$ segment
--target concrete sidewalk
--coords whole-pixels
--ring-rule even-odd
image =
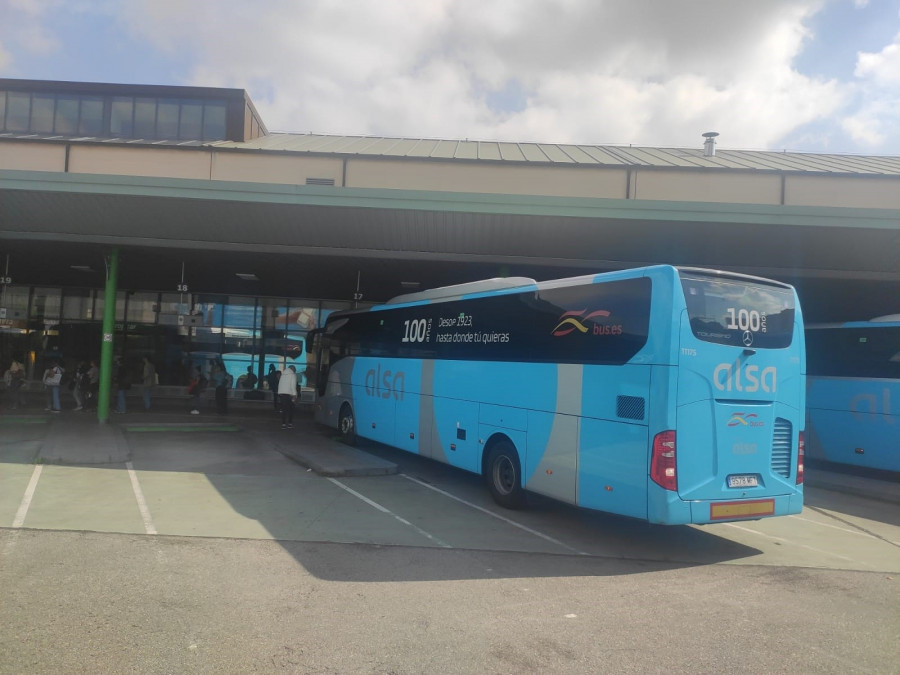
[[[204,411],[201,415],[191,415],[184,402],[160,399],[154,401],[150,412],[135,408],[126,414],[112,414],[106,423],[99,422],[95,411],[67,411],[51,413],[35,408],[4,411],[0,419],[5,424],[45,424],[49,426],[36,462],[50,464],[81,465],[98,465],[124,463],[131,459],[126,435],[131,432],[164,431],[241,431],[252,435],[252,442],[261,447],[269,447],[324,476],[360,476],[393,474],[398,470],[396,465],[338,441],[334,431],[315,424],[309,406],[298,408],[294,415],[294,429],[286,430],[281,429],[281,418],[272,405],[255,402],[233,402],[226,416]]]
[[[889,503],[900,504],[900,483],[895,476],[885,475],[884,479],[852,474],[830,466],[812,466],[807,465],[804,470],[805,478],[805,485],[809,487],[844,493]]]
[[[190,415],[185,400],[156,399],[149,413],[135,405],[127,415],[112,414],[106,424],[99,424],[96,412],[70,411],[52,415],[35,406],[20,410],[3,410],[0,419],[4,424],[25,423],[50,424],[37,462],[73,465],[99,465],[128,462],[130,458],[126,436],[130,427],[143,430],[198,431],[238,430],[252,435],[254,442],[277,451],[323,476],[364,476],[393,474],[399,470],[396,464],[376,457],[362,449],[350,447],[337,440],[337,432],[314,423],[310,406],[300,406],[294,416],[295,429],[282,431],[280,418],[270,402],[229,401],[229,414],[221,416],[207,410],[198,415]],[[806,487],[847,493],[889,503],[900,504],[900,483],[895,475],[885,475],[883,479],[853,474],[829,465],[807,464],[805,474]]]

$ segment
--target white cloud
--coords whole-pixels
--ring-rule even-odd
[[[853,113],[842,120],[842,127],[853,139],[871,151],[879,151],[887,144],[894,146],[900,145],[900,124],[897,117],[897,112],[900,108],[900,33],[892,42],[877,53],[859,53],[854,74],[858,79],[858,106]]]
[[[898,34],[892,44],[888,45],[879,53],[859,53],[855,72],[855,76],[890,86],[900,85],[900,34]]]
[[[559,142],[595,142],[700,147],[702,131],[719,130],[722,147],[771,148],[793,132],[804,138],[824,138],[839,125],[866,144],[889,123],[881,106],[884,90],[895,89],[900,75],[898,44],[859,57],[855,83],[806,76],[793,65],[811,36],[809,19],[830,6],[826,0],[633,0],[622,2],[603,0],[280,0],[252,3],[225,0],[131,0],[127,3],[99,0],[94,4],[70,0],[72,11],[113,14],[138,55],[147,48],[184,67],[159,79],[171,83],[247,88],[270,130]],[[34,31],[34,44],[53,49],[53,35],[44,33],[46,24],[35,14],[35,21],[22,21],[22,34]],[[68,7],[59,1],[0,0],[24,15],[30,7]],[[0,39],[10,52],[17,54],[0,28]]]
[[[158,0],[126,4],[130,30],[167,51],[187,50],[197,62],[188,80],[193,84],[247,87],[271,129],[352,133],[544,140],[551,142],[597,141],[644,144],[698,145],[702,131],[713,129],[723,132],[722,142],[735,147],[765,147],[793,128],[829,114],[841,102],[837,84],[805,78],[790,67],[807,34],[802,22],[822,5],[819,0],[693,1],[608,3],[591,0],[429,0],[395,0],[346,4],[284,1],[256,5]],[[487,104],[487,96],[512,84],[520,88],[527,102],[523,110],[494,110]]]

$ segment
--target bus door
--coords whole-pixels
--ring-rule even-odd
[[[791,335],[794,331],[793,310],[781,317],[775,316],[783,301],[778,288],[768,299],[778,307],[752,308],[769,320],[752,323],[756,331],[730,328],[730,316],[737,313],[733,306],[721,305],[724,318],[718,323],[709,320],[718,310],[711,310],[708,302],[701,322],[698,309],[692,316],[690,299],[681,320],[676,418],[676,465],[678,495],[684,500],[738,500],[796,492],[795,477],[797,437],[803,425],[800,346],[791,347]],[[718,291],[729,298],[744,297],[734,288],[723,290]]]

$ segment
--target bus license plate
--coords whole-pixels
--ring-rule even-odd
[[[756,475],[733,475],[728,477],[728,484],[729,488],[758,487],[758,479]]]

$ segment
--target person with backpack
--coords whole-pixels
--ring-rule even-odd
[[[49,366],[45,371],[42,381],[45,387],[47,395],[47,406],[44,411],[55,413],[61,413],[59,392],[64,370],[59,363],[55,361],[51,361]]]

